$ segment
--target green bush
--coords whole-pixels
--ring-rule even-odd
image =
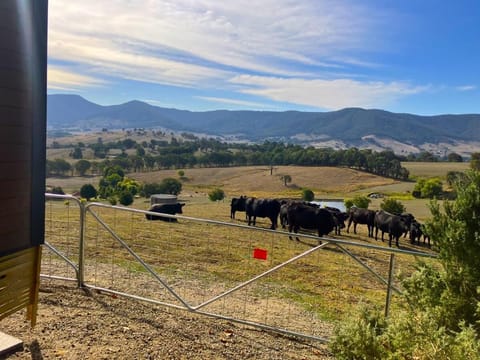
[[[216,188],[209,192],[208,196],[211,201],[219,201],[224,199],[225,198],[225,194],[223,190],[219,188]]]
[[[361,309],[358,316],[353,316],[336,327],[330,347],[337,359],[432,359],[447,360],[480,359],[480,257],[472,254],[480,254],[480,224],[478,220],[478,209],[480,209],[480,172],[471,171],[466,174],[465,182],[461,185],[454,185],[458,197],[454,202],[445,201],[442,212],[437,201],[431,201],[430,206],[432,218],[425,223],[427,233],[438,250],[438,259],[441,266],[435,266],[419,262],[413,274],[402,281],[403,292],[400,296],[399,309],[387,319],[383,320],[379,311]]]
[[[133,195],[129,192],[127,191],[123,191],[119,196],[119,203],[125,206],[128,206],[132,204],[134,199]]]
[[[308,189],[303,189],[302,192],[302,199],[305,201],[313,201],[315,197],[315,196],[312,190]]]
[[[87,199],[88,202],[91,198],[95,198],[97,195],[97,191],[93,185],[91,184],[85,184],[81,186],[80,193],[81,197]]]
[[[380,206],[381,209],[390,213],[399,215],[400,214],[404,212],[405,212],[405,207],[400,201],[390,198],[384,198]]]
[[[427,198],[431,199],[433,198],[437,198],[441,196],[443,192],[443,186],[441,180],[437,178],[432,178],[430,179],[419,179],[416,184],[414,188],[413,192],[417,194],[417,196],[419,192],[421,198]]]
[[[349,209],[353,206],[360,208],[362,208],[367,209],[372,200],[368,198],[369,197],[357,195],[359,196],[356,196],[352,199],[348,199],[344,200],[344,203],[347,210]]]

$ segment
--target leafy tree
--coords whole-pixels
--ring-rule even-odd
[[[144,147],[140,146],[142,145],[137,145],[136,150],[136,155],[140,157],[146,156],[145,155],[145,151]]]
[[[62,188],[63,187],[58,186],[54,186],[51,190],[50,192],[53,194],[65,195],[65,193]]]
[[[392,359],[414,358],[425,359],[480,359],[480,257],[471,255],[480,253],[480,224],[478,220],[478,212],[480,208],[480,171],[471,171],[466,174],[465,182],[460,185],[454,184],[458,197],[454,202],[444,202],[442,211],[438,202],[434,200],[430,203],[431,219],[426,222],[426,231],[437,249],[440,267],[421,262],[417,266],[417,270],[409,277],[403,280],[402,308],[387,319],[374,309],[362,310],[358,316],[352,316],[335,329],[335,335],[330,346],[337,359],[387,358]]]
[[[84,176],[86,172],[90,169],[91,165],[91,164],[88,160],[82,159],[78,161],[77,161],[74,166],[76,171],[81,175],[79,176]]]
[[[118,183],[117,184],[117,192],[128,192],[133,195],[135,195],[140,192],[138,191],[142,188],[141,187],[140,183],[133,179],[126,177],[125,177]]]
[[[219,188],[216,188],[209,192],[208,196],[211,201],[219,201],[224,199],[225,198],[225,194],[223,190]]]
[[[72,157],[74,159],[82,159],[83,157],[83,155],[81,147],[77,146],[70,152],[70,157]]]
[[[186,173],[182,170],[178,170],[178,172],[177,173],[180,178],[183,178],[185,174]]]
[[[71,170],[71,165],[65,160],[60,158],[56,158],[51,162],[47,163],[50,167],[50,169],[48,169],[48,165],[47,166],[47,171],[49,170],[54,173],[58,175],[64,175]]]
[[[282,175],[281,178],[282,182],[283,180],[284,186],[287,186],[287,184],[292,182],[292,177],[289,175]]]
[[[449,154],[448,153],[447,160],[450,162],[463,162],[463,160],[462,156],[457,153],[453,152]]]
[[[367,209],[370,203],[371,203],[371,199],[365,196],[358,195],[351,199],[346,199],[344,202],[346,208],[349,209],[353,206],[360,208],[362,208]]]
[[[416,184],[414,188],[413,195],[417,197],[426,198],[433,198],[438,197],[443,194],[443,186],[441,180],[437,178],[432,178],[430,179],[419,179]]]
[[[88,202],[91,198],[95,198],[97,195],[97,191],[93,185],[91,184],[85,184],[81,187],[80,192],[81,197],[87,199]]]
[[[172,178],[164,178],[160,184],[160,193],[177,195],[181,192],[182,188],[182,184],[179,180]]]
[[[471,169],[476,170],[480,170],[480,152],[475,152],[471,154],[470,167]]]
[[[131,205],[133,203],[134,199],[133,195],[130,192],[126,191],[122,191],[119,195],[118,200],[122,205],[127,206]]]
[[[313,201],[315,196],[314,195],[313,191],[309,189],[303,189],[302,192],[302,199],[305,201]]]
[[[380,206],[381,209],[390,213],[399,215],[400,214],[404,212],[405,212],[405,206],[399,201],[395,199],[389,198],[384,198]]]
[[[162,185],[159,183],[144,183],[140,190],[140,195],[145,197],[148,198],[152,195],[154,194],[158,194],[162,193],[163,189]]]
[[[466,177],[465,173],[457,171],[448,171],[446,175],[446,181],[447,185],[451,187],[454,186],[455,183],[460,181],[461,182],[465,180],[467,178]]]

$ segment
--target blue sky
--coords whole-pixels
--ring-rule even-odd
[[[331,111],[348,107],[377,108],[391,111],[428,115],[441,114],[480,113],[480,1],[387,0],[369,1],[320,0],[298,1],[289,0],[233,1],[203,0],[125,0],[93,1],[49,0],[49,46],[48,93],[76,93],[93,102],[105,105],[117,104],[136,99],[158,106],[199,111],[223,109]]]

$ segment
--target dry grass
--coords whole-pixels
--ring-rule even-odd
[[[403,162],[402,166],[408,169],[410,173],[410,176],[417,177],[445,177],[448,171],[456,171],[463,172],[469,168],[469,163],[467,162],[458,163],[454,162]]]
[[[342,197],[355,192],[369,193],[371,188],[382,186],[393,186],[401,182],[346,168],[321,167],[281,166],[275,168],[270,176],[270,168],[263,166],[247,166],[245,167],[213,168],[206,168],[184,169],[185,175],[181,180],[183,184],[184,194],[197,193],[207,194],[213,187],[221,187],[230,198],[244,194],[248,194],[252,196],[291,197],[300,197],[302,188],[308,188],[315,192],[316,198],[329,197]],[[46,181],[48,185],[61,186],[65,191],[72,192],[78,190],[84,183],[98,184],[100,177],[87,176],[83,177],[75,176],[73,177],[49,177]],[[127,176],[145,183],[158,182],[165,178],[170,177],[179,179],[178,170],[161,170],[151,172],[131,173]],[[293,181],[285,186],[281,179],[282,175],[290,175]]]

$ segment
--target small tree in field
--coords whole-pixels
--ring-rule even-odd
[[[95,198],[97,195],[97,191],[93,185],[91,184],[85,184],[81,187],[80,192],[81,197],[87,199],[88,202],[91,198]]]
[[[120,203],[121,204],[125,206],[128,206],[132,204],[134,200],[133,196],[130,192],[126,191],[124,191],[119,195],[119,199],[118,200]]]
[[[224,199],[225,198],[225,194],[223,190],[219,188],[214,188],[208,195],[209,199],[212,201],[219,201]]]
[[[313,201],[315,196],[314,195],[313,191],[309,189],[303,189],[302,192],[302,199],[305,201]]]
[[[349,209],[353,206],[360,208],[362,208],[367,209],[371,201],[368,197],[359,195],[358,195],[351,199],[346,199],[344,202],[346,208]]]
[[[284,186],[287,186],[288,183],[291,183],[292,179],[293,178],[289,175],[283,175],[282,177],[281,175],[281,179],[284,183]]]
[[[404,212],[405,212],[405,207],[400,201],[393,199],[389,198],[385,198],[380,205],[381,209],[390,213],[398,215]]]

